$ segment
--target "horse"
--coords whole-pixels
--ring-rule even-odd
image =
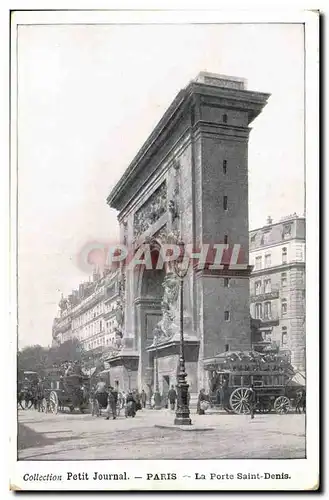
[[[301,389],[297,392],[296,397],[296,403],[295,407],[296,413],[300,413],[299,414],[302,412],[305,413],[306,409],[306,393],[305,389]]]
[[[32,390],[26,387],[19,390],[18,389],[17,396],[17,401],[22,410],[29,409],[35,404],[35,396]],[[24,405],[23,407],[23,403],[24,401]]]

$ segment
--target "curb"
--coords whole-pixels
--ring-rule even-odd
[[[196,432],[211,431],[215,430],[215,428],[207,427],[196,427],[191,424],[191,426],[187,425],[188,426],[182,426],[171,424],[173,425],[165,425],[155,424],[154,427],[157,428],[163,429],[178,430],[189,432]]]

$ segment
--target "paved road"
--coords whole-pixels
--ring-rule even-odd
[[[183,431],[174,427],[166,428],[173,423],[174,413],[169,410],[154,411],[148,410],[139,411],[134,419],[121,417],[114,421],[80,414],[44,414],[31,410],[19,412],[19,437],[18,444],[20,460],[71,460],[106,459],[188,459],[281,458],[303,458],[305,454],[305,416],[292,414],[281,416],[274,414],[256,415],[254,421],[248,416],[242,416],[222,414],[192,415],[193,426],[200,431]],[[156,424],[165,428],[154,427]]]

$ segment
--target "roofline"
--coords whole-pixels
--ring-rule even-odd
[[[306,220],[306,217],[304,216],[292,216],[291,218],[280,221],[262,226],[254,229],[250,229],[249,232],[249,234],[253,232],[261,230],[261,229],[270,228],[277,225],[281,225],[288,222],[295,220]]]
[[[167,128],[170,121],[179,111],[183,111],[185,106],[187,106],[193,95],[201,93],[202,90],[221,91],[223,98],[230,98],[234,94],[237,96],[236,101],[243,101],[246,96],[250,102],[254,99],[253,104],[263,107],[267,104],[267,101],[271,94],[262,92],[238,89],[234,89],[197,82],[192,80],[184,89],[180,90],[155,127],[135,156],[119,180],[112,189],[106,200],[108,205],[113,208],[117,208],[117,204],[115,200],[120,197],[119,193],[124,187],[129,178],[132,177],[133,173],[138,167],[145,156],[164,130]],[[250,119],[249,123],[257,117],[260,110]]]
[[[117,196],[119,190],[121,189],[137,167],[140,161],[161,133],[165,128],[170,118],[174,116],[188,95],[187,92],[187,87],[179,92],[146,140],[133,159],[119,180],[112,189],[106,200],[107,204],[111,206]]]

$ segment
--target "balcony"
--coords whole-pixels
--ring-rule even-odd
[[[279,324],[279,322],[280,318],[278,313],[277,312],[273,312],[269,314],[265,316],[265,315],[261,318],[256,318],[259,323],[258,329],[259,328],[261,328],[265,326],[274,326]]]
[[[256,294],[255,286],[253,286],[253,288],[250,293],[250,302],[260,302],[268,300],[271,300],[279,298],[279,289],[280,291],[279,285],[272,285],[270,289],[266,290],[267,289],[263,286],[262,286],[258,289]]]

